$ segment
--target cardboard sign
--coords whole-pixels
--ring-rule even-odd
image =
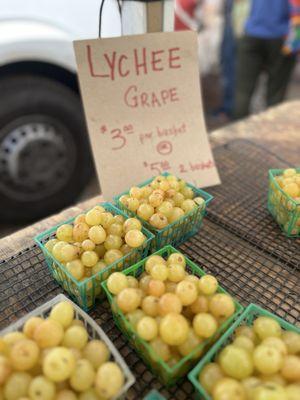
[[[79,80],[90,138],[103,196],[107,200],[146,179],[166,171],[174,174],[199,187],[215,185],[220,183],[210,147],[204,122],[199,82],[199,73],[197,55],[197,38],[194,32],[185,31],[168,33],[155,33],[115,38],[76,41],[74,45],[78,67]]]

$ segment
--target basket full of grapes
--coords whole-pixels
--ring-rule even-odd
[[[133,187],[128,191],[123,193],[115,198],[116,205],[126,213],[134,217],[139,217],[144,226],[153,233],[155,237],[151,245],[152,251],[158,250],[166,245],[171,245],[176,246],[183,242],[195,234],[200,228],[206,211],[206,207],[213,198],[210,194],[168,173],[165,173],[148,180],[137,186]]]
[[[118,351],[100,327],[82,310],[63,295],[58,295],[4,330],[0,332],[0,398],[7,400],[27,399],[38,400],[115,399],[123,397],[129,388],[135,381],[134,377]]]
[[[269,170],[269,181],[268,204],[268,208],[270,212],[279,225],[283,232],[290,237],[300,237],[300,169],[289,168],[284,170],[280,169],[273,169]]]
[[[102,285],[107,294],[117,326],[125,334],[132,345],[154,373],[168,386],[173,384],[187,373],[205,352],[228,327],[241,311],[243,307],[237,302],[219,285],[217,280],[214,276],[206,274],[203,270],[171,246],[167,246],[122,272],[114,272]]]
[[[120,210],[109,203],[104,203],[96,206],[85,213],[79,215],[36,236],[35,240],[43,252],[48,266],[54,278],[83,309],[87,310],[94,306],[96,299],[102,295],[101,282],[107,278],[111,272],[124,269],[144,258],[148,254],[153,234],[143,227],[138,219],[128,217]]]
[[[199,395],[206,400],[296,400],[300,399],[300,328],[292,325],[280,318],[254,304],[250,304],[240,317],[211,349],[190,373],[189,377]]]

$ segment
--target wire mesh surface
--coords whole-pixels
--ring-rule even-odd
[[[293,324],[300,323],[300,286],[299,271],[285,264],[214,223],[206,220],[202,229],[197,235],[181,246],[181,250],[189,257],[207,271],[213,273],[227,290],[237,298],[245,306],[251,302],[255,302],[282,317]],[[0,284],[0,329],[6,326],[56,295],[62,290],[50,276],[42,254],[38,248],[33,247],[17,257],[5,262],[1,265]],[[151,388],[155,388],[168,399],[177,399],[184,400],[193,398],[193,388],[189,381],[185,380],[168,390],[156,379],[127,343],[125,338],[116,327],[107,302],[103,301],[89,313],[104,330],[120,351],[137,380],[136,384],[130,389],[126,398],[132,400],[141,400]]]
[[[300,268],[300,239],[289,239],[281,232],[280,228],[269,213],[267,209],[268,173],[269,168],[286,168],[290,165],[266,149],[245,139],[234,140],[223,146],[216,148],[214,152],[223,185],[210,188],[209,192],[214,196],[214,200],[209,208],[209,218],[219,224],[254,244],[288,264]]]

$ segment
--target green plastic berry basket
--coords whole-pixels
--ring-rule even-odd
[[[250,326],[257,317],[261,316],[265,316],[270,317],[274,319],[279,323],[283,330],[296,332],[300,334],[300,328],[296,327],[277,316],[262,308],[255,304],[250,304],[231,326],[223,335],[205,355],[189,374],[188,377],[192,383],[195,389],[197,394],[197,398],[202,399],[208,400],[212,400],[212,398],[208,392],[203,388],[198,379],[199,375],[203,369],[205,365],[209,363],[214,361],[221,350],[232,341],[233,336],[235,331],[238,327],[242,325],[246,325]]]
[[[282,169],[270,169],[269,172],[269,180],[268,203],[268,209],[271,214],[287,237],[300,237],[300,203],[296,201],[284,192],[278,183],[275,179],[275,177],[282,174],[284,170]],[[300,174],[300,167],[295,170]]]
[[[199,352],[205,353],[228,328],[233,320],[242,312],[243,308],[241,304],[234,300],[236,310],[234,314],[223,323],[212,337],[204,341],[189,354],[181,359],[179,362],[172,366],[169,365],[156,354],[148,343],[139,337],[133,327],[126,318],[124,314],[115,303],[112,295],[107,288],[107,280],[101,284],[106,293],[112,309],[113,316],[117,326],[128,339],[131,344],[153,373],[167,386],[172,386],[190,370],[199,359]],[[122,272],[126,275],[131,275],[136,277],[143,273],[145,269],[145,263],[149,257],[148,257]],[[207,274],[202,269],[186,257],[186,268],[188,272],[200,277]],[[163,257],[167,258],[170,254],[179,252],[173,247],[169,245],[154,253]],[[223,288],[219,286],[217,292],[220,293],[227,293]]]
[[[165,400],[165,396],[164,398],[157,390],[152,390],[146,395],[147,396],[142,399],[144,400]]]
[[[146,221],[138,216],[136,213],[131,211],[120,202],[120,197],[129,194],[129,191],[124,192],[113,199],[117,206],[119,208],[127,214],[133,217],[139,218],[145,227],[155,235],[155,237],[151,244],[151,252],[158,250],[169,244],[175,246],[179,245],[197,233],[201,227],[203,218],[206,213],[206,208],[213,198],[213,196],[206,192],[188,183],[185,184],[192,189],[196,197],[200,196],[205,200],[204,207],[197,207],[177,220],[160,230],[155,228]],[[150,184],[155,177],[154,177],[136,186],[143,187]],[[166,172],[160,175],[165,176],[171,175]]]
[[[109,350],[110,354],[110,360],[118,364],[122,371],[124,376],[124,384],[117,396],[113,399],[124,399],[128,390],[135,382],[135,378],[128,367],[120,353],[99,325],[87,314],[79,307],[62,294],[59,294],[50,300],[35,309],[18,320],[7,327],[0,331],[0,337],[12,332],[19,331],[21,332],[27,320],[32,317],[36,317],[47,318],[55,305],[61,302],[68,301],[71,303],[74,309],[74,318],[82,321],[89,335],[89,340],[100,340],[104,342]]]
[[[50,239],[54,237],[57,229],[60,225],[73,223],[76,217],[73,217],[38,235],[34,239],[43,252],[48,267],[53,277],[79,306],[85,310],[89,310],[94,306],[97,299],[101,298],[103,294],[101,286],[101,282],[106,279],[113,272],[117,270],[123,270],[134,264],[148,255],[150,248],[150,244],[154,237],[154,235],[145,228],[143,226],[142,231],[146,237],[145,242],[138,248],[134,249],[123,257],[111,264],[101,271],[82,281],[76,280],[69,272],[64,265],[55,259],[45,246],[45,243]],[[128,216],[110,203],[99,203],[106,211],[110,212],[114,215],[121,215],[125,218],[128,218]]]

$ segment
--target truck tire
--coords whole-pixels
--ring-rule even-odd
[[[93,174],[93,167],[80,97],[69,88],[60,83],[50,79],[38,76],[25,75],[23,76],[9,76],[0,80],[0,221],[18,222],[31,221],[48,215],[69,205],[74,202]]]

